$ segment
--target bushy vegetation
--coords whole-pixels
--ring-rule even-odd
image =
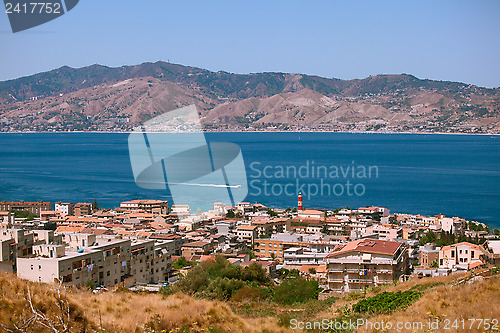
[[[35,218],[39,217],[38,215],[30,213],[29,211],[11,211],[14,213],[14,217],[17,218],[23,218],[27,220],[28,221],[34,220]]]
[[[483,244],[485,240],[482,236],[481,238],[477,237],[468,237],[463,234],[458,236],[458,237],[449,232],[441,231],[438,235],[432,231],[428,231],[427,233],[420,238],[420,246],[429,243],[434,243],[438,246],[444,246],[457,243],[464,242],[468,242],[474,244]]]
[[[194,262],[188,261],[182,256],[177,260],[172,262],[172,266],[173,268],[178,270],[179,269],[190,266],[193,266],[197,264],[197,262]]]
[[[281,304],[290,305],[297,303],[301,303],[308,300],[313,299],[317,299],[318,295],[321,290],[319,286],[317,281],[309,281],[302,278],[290,278],[284,280],[279,286],[275,287],[274,292],[274,301]]]
[[[406,290],[408,291],[383,292],[375,296],[361,300],[352,307],[353,312],[374,314],[375,313],[389,313],[399,309],[405,308],[411,304],[419,298],[422,294],[421,292],[414,290]]]
[[[161,292],[165,294],[169,294],[177,292],[182,292],[210,299],[228,300],[240,290],[244,287],[252,289],[263,286],[270,286],[271,282],[264,269],[258,263],[253,263],[245,268],[235,265],[230,264],[224,256],[216,256],[215,260],[208,260],[200,263],[188,271],[186,276],[181,277],[179,281],[172,285],[162,288]],[[241,292],[239,298],[244,298]]]
[[[203,298],[220,300],[249,301],[267,300],[285,305],[300,303],[317,298],[321,289],[316,281],[308,281],[300,277],[297,270],[284,270],[282,274],[283,282],[276,287],[263,268],[257,262],[243,268],[230,263],[222,256],[216,256],[214,260],[203,261],[189,270],[187,274],[179,279],[175,284],[161,288],[160,292],[166,295],[181,292]]]

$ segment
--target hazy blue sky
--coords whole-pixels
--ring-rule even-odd
[[[96,63],[111,66],[131,65],[147,61],[163,60],[210,69],[241,73],[272,71],[303,73],[346,79],[359,78],[382,73],[409,73],[421,78],[458,81],[489,87],[500,87],[500,1],[400,1],[232,1],[98,0],[80,0],[79,4],[67,14],[51,22],[24,32],[12,34],[6,13],[0,13],[0,36],[1,44],[0,80],[10,79],[56,68],[65,65],[80,67]]]

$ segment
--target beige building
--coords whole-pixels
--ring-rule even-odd
[[[33,214],[38,215],[40,214],[40,211],[44,211],[51,210],[51,206],[52,206],[50,202],[45,202],[41,201],[37,202],[23,202],[25,201],[14,202],[0,201],[0,211],[27,211]]]
[[[172,241],[156,243],[152,240],[138,240],[133,242],[131,246],[130,269],[130,273],[133,277],[134,284],[161,283],[168,281],[169,272],[171,271],[171,258],[174,248],[173,246],[174,242]]]
[[[236,234],[239,240],[242,241],[246,242],[247,246],[252,246],[257,238],[257,231],[258,227],[254,225],[241,225],[236,228]]]
[[[168,201],[156,200],[133,200],[120,203],[120,208],[133,211],[141,210],[148,213],[152,213],[167,214],[168,212]]]
[[[486,261],[487,251],[481,246],[465,242],[464,242],[442,247],[439,252],[439,269],[453,269],[468,270],[483,264],[482,258]]]
[[[340,245],[324,259],[327,264],[328,274],[328,288],[335,292],[350,292],[355,291],[359,292],[368,287],[391,283],[398,280],[403,275],[408,274],[409,265],[408,260],[408,255],[404,243],[392,241],[388,241],[373,239],[362,239]]]
[[[182,253],[182,256],[186,258],[188,260],[194,255],[205,255],[209,254],[213,247],[211,243],[210,242],[198,241],[194,241],[196,242],[192,242],[184,244],[181,249]]]

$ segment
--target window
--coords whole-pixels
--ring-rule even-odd
[[[40,271],[42,268],[42,266],[40,265],[38,267]]]
[[[33,264],[32,266],[31,264],[31,270],[35,269],[34,268]]]
[[[110,276],[110,271],[107,271],[106,275],[109,276]]]
[[[454,257],[455,256],[455,252],[453,249],[451,252],[451,257]]]
[[[440,259],[440,265],[443,265],[443,259]]]
[[[474,258],[475,254],[475,253],[472,249],[471,254],[471,258]]]

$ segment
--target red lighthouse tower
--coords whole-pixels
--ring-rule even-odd
[[[298,199],[298,208],[297,206],[298,211],[302,211],[303,209],[303,198],[301,192],[299,192]]]

